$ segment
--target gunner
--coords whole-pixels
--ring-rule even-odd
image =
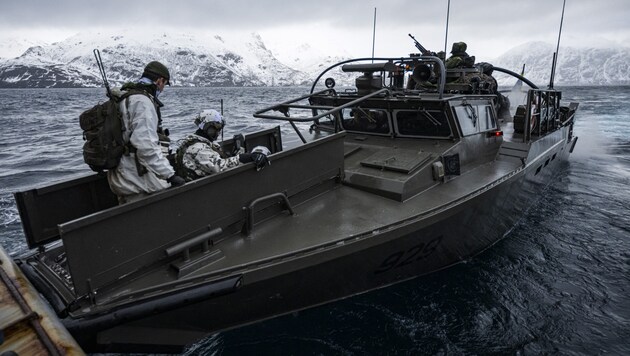
[[[447,69],[450,69],[459,67],[468,68],[473,68],[475,61],[475,56],[469,56],[466,51],[468,45],[464,42],[456,42],[452,44],[451,56],[446,60],[445,65]]]

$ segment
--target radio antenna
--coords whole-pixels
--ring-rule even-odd
[[[223,99],[220,99],[220,107],[222,120],[224,121],[224,125],[221,130],[221,145],[223,148],[224,142],[224,134],[226,121],[225,120],[223,106]]]
[[[375,33],[376,21],[377,9],[375,6],[374,10],[373,29],[373,35],[372,54],[372,63],[374,63],[374,59],[375,41]]]
[[[94,49],[93,52],[94,55],[97,63],[97,66],[101,75],[104,85],[106,89],[107,96],[111,98],[112,94],[110,88],[106,75],[104,66],[101,57],[100,52],[98,49]]]
[[[450,16],[450,0],[448,0],[447,9],[446,25],[445,42],[444,48],[445,58],[446,58],[447,49],[448,37],[449,18]]]
[[[564,14],[565,10],[566,0],[563,0],[563,5],[561,19],[558,37],[556,52],[554,54],[553,58],[551,76],[550,80],[549,89],[553,89],[554,84],[555,74],[558,56],[559,54],[559,48],[562,29],[563,23]]]

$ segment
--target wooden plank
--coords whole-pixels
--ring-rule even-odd
[[[29,282],[21,271],[0,246],[0,328],[3,339],[0,343],[0,354],[12,351],[19,355],[84,355],[83,351],[57,318],[55,314]]]

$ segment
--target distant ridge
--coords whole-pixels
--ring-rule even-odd
[[[586,48],[564,47],[560,46],[557,67],[555,77],[555,84],[564,86],[579,85],[630,85],[630,48],[619,47],[615,48]],[[526,64],[525,77],[539,86],[544,87],[548,85],[550,76],[553,53],[556,49],[554,45],[542,42],[530,42],[513,48],[496,59],[491,64],[518,72]],[[514,79],[500,78],[499,85],[514,85]]]
[[[274,84],[280,86],[310,84],[316,74],[310,73],[308,67],[295,69],[279,61],[265,45],[261,37],[254,33],[244,37],[206,36],[183,34],[130,34],[113,35],[101,33],[81,33],[63,41],[48,45],[31,47],[18,57],[0,60],[0,87],[9,88],[52,87],[94,87],[102,85],[92,52],[93,48],[99,48],[110,80],[114,86],[136,78],[145,64],[153,60],[159,60],[168,66],[176,86],[265,86]],[[323,56],[316,59],[313,51],[308,51],[309,62],[338,62],[340,58]]]
[[[346,54],[323,53],[307,44],[292,45],[272,50],[267,47],[260,35],[254,33],[242,37],[216,35],[168,34],[140,34],[126,31],[116,35],[96,32],[78,34],[60,42],[33,46],[17,57],[0,59],[0,88],[71,87],[96,87],[102,85],[92,54],[94,48],[100,49],[112,85],[117,85],[136,78],[146,63],[156,59],[165,63],[171,70],[175,86],[284,86],[309,85],[322,69],[350,57]],[[555,85],[630,85],[630,48],[583,48],[560,47]],[[492,61],[493,65],[519,72],[523,64],[527,65],[525,76],[542,88],[548,84],[554,45],[540,42],[532,42],[514,48]],[[499,85],[513,85],[515,79],[498,74]],[[350,76],[338,72],[333,75],[341,79],[340,83],[352,83]]]

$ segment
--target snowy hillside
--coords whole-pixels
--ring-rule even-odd
[[[111,85],[117,85],[137,78],[146,63],[153,60],[159,60],[168,66],[175,86],[263,86],[310,85],[312,81],[322,70],[339,61],[350,58],[350,54],[323,52],[307,44],[281,42],[266,44],[258,34],[243,36],[202,35],[168,33],[146,34],[123,30],[119,35],[103,33],[80,33],[61,42],[30,47],[20,55],[0,58],[0,87],[9,88],[42,87],[88,87],[101,86],[102,82],[91,50],[99,47]],[[617,85],[630,84],[630,48],[582,48],[560,47],[555,85]],[[547,86],[549,79],[554,45],[538,42],[532,42],[514,48],[492,61],[493,65],[517,72],[526,64],[525,76],[541,87]],[[31,44],[16,40],[9,43],[0,43],[0,53],[15,53]],[[337,70],[326,75],[335,77],[339,85],[351,84],[355,75]],[[500,85],[513,85],[514,79],[498,72],[497,77]]]
[[[332,64],[339,62],[345,59],[352,58],[350,54],[346,52],[336,53],[328,53],[313,47],[307,43],[292,43],[285,41],[281,42],[271,42],[266,45],[278,60],[292,68],[307,73],[318,74]]]
[[[555,84],[560,85],[630,85],[630,48],[577,48],[560,46],[555,77]],[[514,71],[519,73],[524,63],[526,65],[525,76],[539,86],[545,86],[549,84],[553,55],[557,46],[541,42],[530,42],[514,48],[491,62],[493,65]],[[499,85],[510,85],[514,83],[514,79],[499,77]]]
[[[32,47],[17,58],[0,60],[0,87],[67,87],[100,86],[101,81],[92,51],[95,48],[99,48],[108,74],[108,79],[115,85],[137,78],[145,64],[156,59],[168,66],[175,85],[182,86],[246,86],[281,85],[301,85],[310,83],[313,76],[310,72],[298,70],[280,62],[266,47],[259,35],[253,34],[247,37],[202,36],[185,34],[151,34],[113,35],[101,33],[83,33],[51,45]]]
[[[31,47],[39,45],[46,45],[49,43],[38,43],[32,40],[26,39],[15,38],[11,38],[6,40],[0,41],[0,59],[14,58],[19,56],[24,53],[25,50]]]

